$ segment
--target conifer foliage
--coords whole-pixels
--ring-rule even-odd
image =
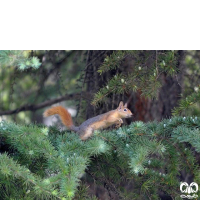
[[[23,126],[3,121],[0,125],[0,136],[3,145],[9,145],[10,152],[1,152],[0,157],[0,175],[1,199],[95,199],[95,197],[87,197],[87,190],[83,190],[84,184],[84,177],[86,172],[98,184],[105,185],[112,197],[112,192],[120,199],[159,199],[160,194],[164,194],[178,199],[180,195],[181,172],[185,171],[192,176],[194,181],[200,185],[200,169],[195,157],[200,151],[200,119],[196,117],[174,117],[170,119],[166,119],[161,122],[153,122],[145,123],[138,121],[118,129],[101,131],[95,132],[95,136],[86,141],[81,141],[76,134],[67,131],[61,132],[54,127],[49,128],[33,125]],[[129,183],[131,188],[127,189],[122,187],[124,183]]]
[[[34,57],[30,57],[30,52],[28,51],[6,50],[1,50],[0,53],[0,65],[3,66],[17,66],[19,70],[23,70],[22,71],[29,68],[37,69],[39,68],[41,64],[38,58],[33,56]]]

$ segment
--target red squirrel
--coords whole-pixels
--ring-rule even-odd
[[[64,107],[60,106],[56,106],[46,110],[43,114],[44,118],[53,115],[58,114],[61,119],[63,124],[69,129],[79,134],[81,140],[85,140],[92,136],[94,131],[99,129],[103,129],[115,124],[119,127],[120,127],[123,122],[122,118],[128,118],[132,117],[132,113],[127,107],[127,102],[124,106],[122,101],[121,101],[117,109],[109,111],[109,112],[99,115],[89,119],[84,122],[78,127],[73,124],[72,118],[70,114]]]

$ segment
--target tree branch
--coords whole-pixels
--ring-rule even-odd
[[[80,94],[65,94],[64,96],[50,100],[44,102],[39,104],[30,104],[24,105],[14,110],[0,111],[0,116],[3,115],[9,115],[16,114],[22,111],[35,111],[51,105],[56,103],[61,102],[65,100],[76,100],[80,98]],[[90,97],[90,94],[87,94],[87,96],[89,95]]]

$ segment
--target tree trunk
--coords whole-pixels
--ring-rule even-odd
[[[158,99],[156,100],[147,99],[141,96],[141,91],[137,92],[133,95],[133,99],[131,107],[134,114],[134,121],[140,120],[145,122],[153,120],[157,120],[159,121],[164,118],[168,118],[172,116],[172,110],[175,106],[176,107],[182,91],[183,79],[184,64],[183,63],[184,55],[184,51],[179,51],[178,63],[177,65],[178,71],[179,69],[178,74],[172,77],[173,76],[168,76],[164,73],[161,77],[162,82],[162,86],[159,92]]]

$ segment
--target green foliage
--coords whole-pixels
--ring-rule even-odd
[[[200,98],[199,99],[200,79],[199,80],[200,73],[200,66],[199,61],[200,51],[193,51],[189,50],[191,51],[185,51],[185,58],[184,65],[187,67],[184,69],[184,83],[180,101],[177,107],[173,110],[173,114],[176,115],[191,115],[200,116],[200,106],[199,102]]]
[[[193,92],[193,93],[187,96],[187,97],[180,100],[179,103],[178,107],[174,108],[172,112],[174,116],[175,115],[179,115],[184,111],[185,111],[189,108],[194,104],[198,102],[200,102],[200,90],[199,92],[200,87],[199,86],[197,92]]]
[[[162,85],[160,78],[162,74],[173,75],[177,72],[177,61],[178,53],[174,51],[114,51],[111,55],[106,57],[103,63],[99,68],[98,72],[101,74],[111,70],[116,74],[109,80],[108,80],[107,84],[103,87],[96,93],[92,102],[93,105],[97,105],[102,102],[107,97],[111,94],[118,94],[129,93],[133,91],[140,91],[145,97],[156,98],[158,93],[159,89]],[[122,70],[122,62],[125,62],[127,57],[130,57],[133,61],[132,65],[129,69],[123,68]]]
[[[146,124],[142,122],[135,122],[128,126],[124,126],[115,130],[97,131],[93,137],[86,141],[81,141],[77,135],[67,131],[61,132],[54,127],[48,128],[34,125],[24,126],[4,121],[0,123],[0,138],[4,145],[8,145],[10,151],[0,153],[0,187],[5,191],[0,194],[0,199],[89,199],[95,199],[95,197],[90,198],[87,194],[87,188],[84,184],[84,174],[87,173],[99,184],[104,185],[121,198],[128,199],[159,199],[159,191],[162,191],[174,199],[180,197],[180,193],[179,186],[181,181],[180,174],[182,169],[193,176],[195,181],[199,184],[200,170],[194,152],[200,152],[200,119],[196,117],[174,117],[170,119],[166,119],[161,122],[150,122]],[[131,191],[121,186],[125,183],[132,185]]]
[[[98,72],[101,74],[105,72],[110,70],[119,68],[120,66],[120,65],[127,56],[135,55],[139,53],[139,51],[114,51],[111,55],[106,57],[104,60],[103,64],[99,67]]]
[[[29,57],[29,52],[27,51],[5,50],[1,50],[0,53],[0,65],[3,66],[16,66],[19,68],[17,69],[24,70],[30,68],[38,69],[39,68],[41,64],[38,58],[36,57]]]

